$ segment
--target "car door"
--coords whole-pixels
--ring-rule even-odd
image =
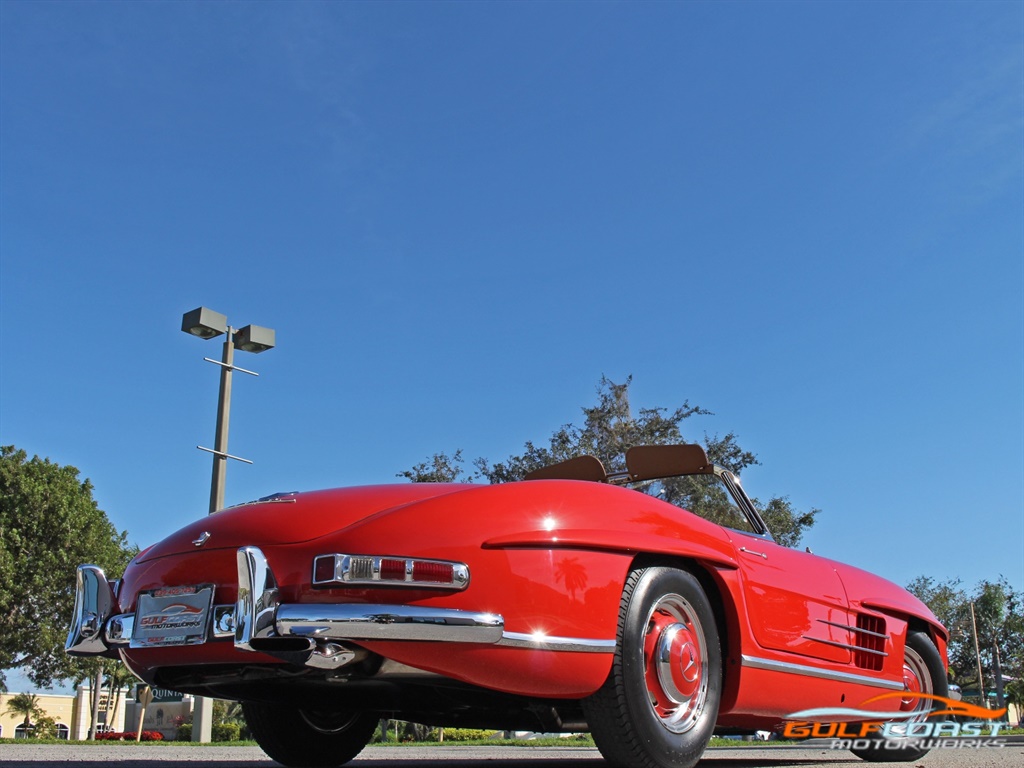
[[[843,585],[832,563],[826,559],[779,545],[764,537],[731,530],[729,534],[736,547],[746,605],[753,635],[758,644],[765,648],[842,664],[851,662],[849,606]]]

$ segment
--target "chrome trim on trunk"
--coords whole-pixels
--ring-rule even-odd
[[[830,670],[793,663],[778,661],[743,655],[741,665],[751,668],[799,675],[850,683],[894,690],[904,690],[904,683],[886,680],[855,674]]]

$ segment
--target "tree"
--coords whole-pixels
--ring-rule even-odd
[[[437,483],[458,482],[469,479],[461,466],[463,462],[461,450],[456,450],[452,457],[440,452],[426,461],[416,465],[411,469],[397,474],[398,477],[404,477],[413,482],[433,482]]]
[[[107,687],[107,711],[106,722],[112,722],[114,714],[119,709],[123,693],[131,688],[139,680],[126,665],[119,661],[111,660],[105,660],[109,662],[104,675],[104,680]]]
[[[603,376],[597,386],[598,404],[583,408],[583,423],[579,426],[569,423],[557,429],[543,446],[527,441],[523,453],[493,464],[481,457],[474,462],[475,473],[465,470],[461,449],[450,455],[441,453],[397,475],[415,482],[462,482],[483,479],[493,484],[520,480],[532,470],[584,454],[596,455],[610,472],[623,471],[625,450],[636,445],[676,444],[685,442],[681,428],[682,422],[694,415],[711,415],[711,412],[685,401],[675,409],[660,407],[638,409],[634,415],[629,397],[630,377],[623,383],[616,383]],[[733,524],[737,513],[727,492],[716,479],[706,476],[667,479],[638,489],[659,496],[667,501],[722,524]],[[798,546],[804,532],[814,524],[818,509],[802,512],[795,510],[786,497],[774,497],[766,505],[754,500],[778,542],[787,546]],[[711,461],[738,475],[748,466],[759,464],[756,455],[740,447],[735,434],[731,432],[721,437],[704,435],[703,443]]]
[[[238,702],[215,699],[213,705],[212,732],[212,741],[218,742],[223,741],[235,741],[252,737],[245,719],[242,703]]]
[[[45,712],[40,705],[38,696],[31,693],[20,693],[11,697],[7,703],[4,714],[11,715],[19,715],[24,717],[23,723],[25,730],[26,736],[31,735],[33,718],[40,718],[44,716]]]
[[[1019,709],[1024,708],[1024,680],[1018,679],[1007,684],[1004,692],[1007,703],[1012,704]]]
[[[977,659],[980,655],[985,693],[995,691],[996,652],[1002,676],[1019,679],[1024,678],[1024,596],[1014,589],[1005,578],[1001,577],[995,581],[981,581],[971,593],[963,588],[959,579],[936,580],[927,576],[918,576],[906,588],[925,603],[950,632],[949,651],[950,678],[964,689],[978,690]],[[975,626],[977,630],[978,652],[976,657],[974,635]],[[974,607],[974,623],[971,618],[972,603]]]
[[[80,668],[79,662],[65,654],[63,648],[73,608],[77,565],[87,562],[101,566],[107,574],[119,575],[138,549],[128,546],[125,532],[118,532],[94,501],[90,481],[79,481],[77,468],[58,465],[37,456],[29,460],[26,453],[11,446],[0,447],[0,670],[25,666],[32,682],[40,687],[49,687],[55,679],[74,678]],[[0,690],[6,690],[4,674],[0,671]]]

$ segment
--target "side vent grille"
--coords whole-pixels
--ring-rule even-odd
[[[858,614],[856,623],[855,638],[857,649],[854,654],[854,665],[867,670],[876,671],[882,670],[884,659],[886,655],[885,648],[887,638],[884,618],[863,614]]]

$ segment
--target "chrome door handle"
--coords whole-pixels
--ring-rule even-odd
[[[740,547],[738,551],[742,552],[762,557],[762,558],[767,559],[767,555],[765,553],[752,550],[748,549],[745,547]]]

